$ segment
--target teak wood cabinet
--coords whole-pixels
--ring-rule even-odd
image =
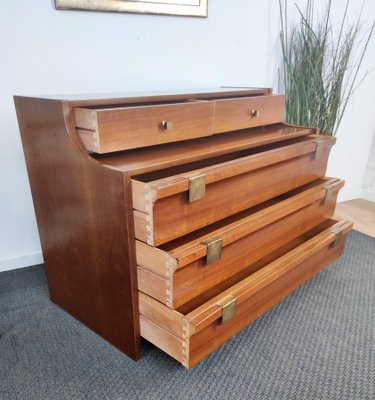
[[[191,367],[331,262],[342,253],[346,235],[351,227],[350,222],[333,218],[337,195],[344,181],[325,177],[327,162],[335,138],[318,135],[314,128],[293,126],[283,123],[284,97],[272,94],[270,89],[224,88],[155,93],[37,98],[15,96],[15,101],[42,246],[51,299],[57,304],[135,360],[140,358],[140,337],[144,337],[187,367]]]

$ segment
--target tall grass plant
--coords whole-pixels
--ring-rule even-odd
[[[281,31],[280,36],[283,58],[283,66],[282,81],[286,95],[286,121],[293,124],[318,127],[322,134],[335,136],[350,98],[358,85],[365,77],[367,73],[360,76],[360,68],[367,49],[374,32],[374,22],[367,29],[362,26],[361,15],[352,23],[348,23],[348,13],[350,0],[346,1],[342,18],[338,29],[334,30],[331,19],[332,9],[332,0],[326,0],[324,12],[320,17],[316,14],[315,0],[307,0],[306,8],[302,11],[296,3],[298,14],[298,22],[291,27],[288,18],[288,0],[279,0],[281,23]]]

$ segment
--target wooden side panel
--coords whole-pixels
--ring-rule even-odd
[[[214,132],[219,133],[229,131],[237,130],[279,122],[284,119],[285,95],[271,95],[269,96],[264,96],[244,98],[217,100],[215,103],[215,109]]]
[[[73,111],[74,111],[74,115],[75,123],[76,127],[86,129],[84,130],[89,130],[96,131],[97,129],[97,119],[95,110],[90,109],[80,108],[76,107]]]
[[[169,269],[176,269],[177,265],[177,261],[169,256],[166,252],[157,248],[148,245],[143,242],[136,240],[136,252],[137,266],[144,267],[149,270],[155,274],[166,277],[169,272]]]
[[[136,180],[132,180],[132,198],[133,208],[139,211],[146,212],[148,211],[149,201],[148,197],[150,196],[145,183]]]
[[[135,256],[130,187],[130,180],[125,174],[103,166],[88,156],[75,135],[72,112],[66,103],[59,101],[16,97],[15,101],[43,252],[51,298],[54,302],[134,359],[140,358],[140,338]]]
[[[78,129],[77,132],[79,138],[83,146],[84,147],[88,150],[94,152],[99,152],[100,150],[98,137],[96,132],[88,130]]]
[[[152,220],[148,214],[136,210],[133,211],[134,223],[135,237],[142,240],[142,241],[150,243],[149,242],[153,239],[149,238],[151,237],[152,227],[153,227]]]
[[[342,254],[344,243],[343,239],[340,244],[333,248],[329,245],[309,258],[276,281],[266,287],[262,290],[256,293],[238,306],[236,312],[236,317],[232,320],[223,325],[218,321],[214,322],[201,331],[191,336],[190,341],[190,353],[188,366],[192,367],[225,342],[293,291]]]
[[[148,239],[147,235],[137,236],[137,238],[151,245],[157,246],[231,215],[246,209],[325,175],[330,148],[327,147],[320,158],[316,159],[309,154],[242,174],[207,185],[205,197],[190,204],[187,199],[188,193],[186,192],[163,198],[155,202],[153,210],[153,226],[144,226],[143,231],[154,232],[153,240]]]
[[[142,292],[149,294],[152,293],[152,297],[153,297],[162,302],[165,303],[170,289],[170,282],[166,279],[147,270],[140,267],[137,268],[138,278],[138,289]]]
[[[182,338],[183,334],[183,315],[173,310],[167,308],[157,301],[153,299],[141,292],[139,292],[139,309],[140,313],[143,317],[156,324],[162,327],[177,337]]]

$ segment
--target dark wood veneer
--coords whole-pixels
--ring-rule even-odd
[[[41,241],[51,298],[57,304],[135,360],[140,358],[140,343],[138,301],[136,278],[130,186],[127,173],[104,167],[84,151],[75,134],[71,117],[71,109],[68,103],[63,101],[15,97],[15,101]]]
[[[343,248],[345,236],[352,226],[349,222],[330,219],[337,196],[336,179],[319,188],[319,197],[305,204],[308,189],[306,184],[298,206],[282,217],[286,226],[272,225],[283,211],[281,202],[286,192],[319,178],[323,182],[330,148],[336,140],[317,136],[314,128],[290,126],[282,122],[283,96],[272,97],[270,88],[221,88],[109,95],[86,95],[34,97],[14,96],[16,108],[42,247],[51,300],[136,361],[140,358],[140,336],[145,337],[189,368],[339,255]],[[140,105],[195,101],[201,99],[211,102],[212,118],[221,128],[209,130],[210,136],[181,141],[193,136],[178,133],[162,145],[150,146],[160,141],[150,141]],[[86,132],[79,134],[80,118],[85,118],[86,127],[96,123],[94,108],[106,109],[135,106],[140,132],[144,133],[144,147],[136,149],[129,141],[129,128],[118,126],[119,144],[111,146],[107,155],[90,153],[102,139],[98,130],[93,131],[89,148]],[[207,284],[203,291],[177,297],[179,287],[197,285],[195,269],[186,266],[205,268],[208,248],[199,236],[199,246],[192,242],[165,255],[168,248],[195,235],[193,231],[212,223],[218,224],[214,231],[223,244],[231,234],[232,252],[221,260],[222,275],[217,277],[207,269],[201,273]],[[242,242],[242,238],[255,231],[265,214],[252,216],[250,222],[242,220],[229,232],[230,220],[240,218],[247,208],[267,200],[275,209],[267,211],[269,227]],[[238,316],[223,325],[218,321],[235,300]],[[199,177],[202,197],[189,199],[190,180]],[[140,248],[144,259],[139,269],[150,269],[137,283],[136,244],[140,261]],[[165,291],[161,297],[148,288],[156,279],[165,281],[153,290]],[[241,268],[229,277],[226,270],[232,262]],[[240,251],[245,245],[250,257],[237,263],[235,256],[246,257]],[[159,134],[158,126],[174,126],[163,118],[160,125],[153,126],[155,135]],[[175,311],[171,300],[174,289],[180,308]],[[77,107],[85,107],[89,112],[77,113]],[[221,104],[222,112],[215,112],[216,104]],[[110,126],[116,117],[107,120]],[[153,247],[166,242],[160,249]]]
[[[36,96],[32,97],[16,96],[14,98],[44,258],[51,300],[135,360],[140,359],[140,333],[133,214],[132,209],[130,176],[134,171],[130,166],[123,168],[113,165],[106,165],[88,154],[77,137],[73,108],[123,105],[150,102],[156,103],[187,99],[206,99],[270,94],[270,88],[228,88],[110,94]],[[150,171],[160,168],[160,163],[140,169]],[[202,154],[193,154],[191,160],[202,158]],[[173,164],[185,162],[181,159]]]

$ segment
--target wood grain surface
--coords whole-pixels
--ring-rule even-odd
[[[88,156],[75,136],[71,112],[67,104],[60,101],[16,97],[15,101],[43,253],[51,300],[134,359],[140,359],[140,339],[134,244],[132,229],[133,222],[128,216],[131,210],[129,178],[123,173],[103,166]]]
[[[192,366],[312,276],[341,253],[351,223],[331,218],[338,191],[344,183],[340,180],[324,178],[329,154],[336,139],[316,135],[316,129],[283,124],[284,96],[271,96],[272,90],[265,88],[226,88],[84,96],[14,97],[42,247],[51,300],[135,360],[139,359],[141,335],[188,367]],[[222,235],[224,248],[221,259],[208,266],[204,261],[207,249],[201,242],[213,235]],[[189,203],[189,178],[201,174],[205,177],[205,197]],[[235,296],[237,305],[236,317],[224,325],[220,323],[222,309],[219,305],[227,296]],[[338,232],[343,234],[337,246],[332,246],[339,236]],[[173,123],[162,129],[162,121]]]
[[[255,212],[244,216],[242,212],[236,222],[222,221],[220,225],[227,224],[215,230],[215,223],[211,229],[204,229],[200,236],[198,231],[182,240],[177,240],[168,244],[167,249],[163,252],[163,247],[156,248],[137,241],[138,289],[155,298],[164,304],[172,308],[178,308],[195,298],[195,307],[205,300],[204,294],[210,290],[209,295],[216,294],[234,284],[232,279],[226,287],[223,282],[228,282],[229,278],[236,275],[241,279],[238,273],[273,251],[306,232],[333,215],[339,189],[343,186],[343,181],[332,179],[323,182],[319,181],[315,186],[288,198],[274,202]],[[211,238],[220,238],[224,241],[220,259],[210,265],[206,265],[207,247],[202,243]],[[325,185],[332,185],[332,193],[327,201],[323,201],[326,194]],[[246,273],[255,272],[253,268]],[[215,291],[214,287],[222,283]]]
[[[370,236],[375,238],[375,203],[364,199],[354,199],[346,202],[338,203],[336,207],[336,214],[342,218],[348,218],[352,220],[353,224],[353,229]]]
[[[221,99],[215,101],[214,133],[218,133],[265,125],[280,122],[284,120],[285,106],[285,95],[269,95],[267,96],[262,96],[243,98]]]
[[[141,329],[141,335],[145,334],[151,342],[170,354],[189,368],[195,365],[213,351],[278,302],[313,276],[342,253],[346,236],[352,225],[349,221],[331,219],[313,229],[309,235],[302,235],[300,240],[294,240],[295,247],[236,284],[187,314],[170,309],[144,294],[140,293],[140,307],[148,309],[148,315],[141,317],[151,322],[146,329]],[[223,311],[217,304],[229,295],[235,296],[237,305],[235,317],[225,324],[221,324],[219,320]],[[168,342],[168,337],[174,337],[182,340],[181,347],[172,346]],[[336,246],[333,246],[338,228],[342,233],[341,239]],[[159,327],[164,327],[165,335],[157,336],[161,333]],[[171,322],[167,324],[162,320],[167,316]],[[156,327],[155,332],[150,332],[152,325]]]
[[[207,225],[286,192],[325,175],[328,158],[333,141],[325,139],[326,146],[321,157],[317,159],[314,156],[316,145],[312,139],[306,139],[306,141],[239,158],[196,170],[167,177],[144,183],[144,188],[142,192],[138,183],[135,192],[140,197],[134,200],[133,205],[144,201],[145,218],[138,218],[135,222],[136,238],[155,247]],[[206,193],[204,198],[192,203],[188,202],[188,177],[201,174],[205,174],[206,184]]]
[[[220,134],[208,137],[175,143],[171,143],[160,146],[155,146],[116,153],[100,155],[96,154],[90,156],[97,158],[102,163],[117,169],[124,171],[128,171],[135,175],[146,173],[152,171],[163,169],[218,156],[265,145],[271,143],[280,142],[316,133],[315,129],[311,128],[292,126],[283,123],[267,126]]]
[[[78,108],[74,109],[76,126],[84,130],[78,129],[78,133],[87,149],[97,153],[105,153],[161,144],[212,135],[214,111],[214,102],[207,102],[198,101],[193,102],[159,105],[95,109],[91,108]],[[162,129],[162,121],[167,121],[171,123],[171,129]],[[87,139],[88,130],[92,130],[91,141]]]

